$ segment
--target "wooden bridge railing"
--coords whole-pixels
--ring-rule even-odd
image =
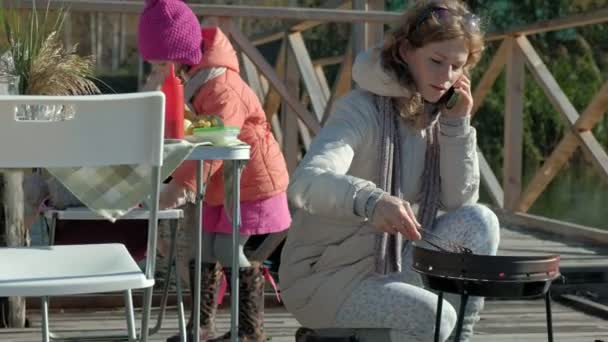
[[[232,40],[240,55],[243,75],[262,100],[266,114],[283,149],[290,171],[295,168],[301,156],[307,149],[311,139],[318,131],[331,113],[334,101],[352,88],[351,73],[353,57],[356,53],[381,41],[385,26],[400,19],[400,14],[383,11],[383,0],[328,0],[321,8],[271,7],[189,4],[196,14],[216,22]],[[603,85],[582,113],[576,110],[540,57],[526,36],[539,33],[608,22],[608,9],[594,11],[532,24],[501,32],[492,32],[487,35],[488,41],[501,41],[500,46],[474,90],[475,106],[473,112],[477,112],[500,73],[506,68],[506,86],[504,118],[504,161],[501,184],[481,153],[480,164],[483,184],[488,190],[494,205],[509,214],[526,213],[574,153],[577,147],[581,148],[598,170],[603,180],[608,182],[608,156],[591,131],[604,115],[608,106],[608,82]],[[567,127],[565,136],[527,185],[522,182],[524,75],[527,67]],[[306,47],[302,32],[323,24],[336,22],[353,23],[352,35],[343,55],[312,60]],[[134,20],[144,4],[140,1],[63,0],[51,2],[51,7],[66,6],[73,12],[104,13],[118,13],[129,16],[129,21]],[[273,30],[250,38],[234,24],[238,18],[281,19],[290,21],[278,30]],[[270,65],[255,46],[280,40],[281,45],[275,65]],[[580,227],[574,231],[593,239],[608,242],[608,234],[602,230]],[[335,82],[330,86],[325,76],[324,67],[339,64],[339,69]],[[24,8],[31,7],[32,0],[23,0],[14,5]],[[578,225],[548,224],[563,233],[568,231],[559,225],[574,227]]]

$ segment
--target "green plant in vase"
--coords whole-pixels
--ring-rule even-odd
[[[94,81],[94,58],[90,56],[81,56],[76,53],[77,46],[65,47],[59,37],[67,12],[62,8],[50,11],[50,0],[45,1],[46,5],[42,10],[36,7],[36,0],[32,1],[32,10],[22,10],[10,5],[10,1],[0,1],[0,28],[8,46],[8,56],[12,63],[10,73],[19,77],[19,93],[33,95],[83,95],[101,93]]]

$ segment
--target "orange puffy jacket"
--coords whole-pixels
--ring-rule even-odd
[[[204,47],[202,62],[191,69],[190,74],[193,75],[202,68],[223,67],[227,69],[225,73],[206,82],[193,97],[192,102],[197,115],[214,114],[223,118],[225,126],[237,126],[241,128],[238,138],[251,146],[251,156],[243,171],[241,181],[241,201],[250,201],[267,198],[286,191],[289,179],[287,167],[279,145],[274,138],[262,107],[256,95],[240,77],[238,59],[235,51],[228,39],[221,30],[215,27],[202,28]],[[205,203],[215,206],[224,204],[222,161],[206,161],[204,165],[203,180],[211,173],[211,177],[206,189]],[[180,182],[192,190],[196,190],[196,161],[185,161],[173,174],[174,181]]]

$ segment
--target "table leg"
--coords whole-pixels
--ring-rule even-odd
[[[241,221],[240,208],[240,181],[241,161],[236,160],[234,165],[233,186],[234,193],[233,198],[232,229],[233,227],[232,238],[232,258],[231,301],[231,341],[238,342],[238,328],[239,322],[238,320],[239,306],[239,238]]]
[[[200,297],[201,275],[202,240],[202,230],[203,226],[202,213],[203,201],[204,193],[202,176],[203,178],[203,160],[199,160],[197,163],[197,180],[196,203],[196,221],[197,223],[195,229],[196,233],[195,238],[195,252],[194,279],[194,283],[192,287],[194,291],[191,295],[193,299],[192,303],[193,307],[193,341],[200,341]]]

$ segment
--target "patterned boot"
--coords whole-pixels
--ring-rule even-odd
[[[238,342],[259,342],[266,341],[263,327],[264,321],[264,288],[265,280],[260,263],[252,262],[251,267],[240,268],[239,271],[240,280],[239,285],[239,326],[238,333],[239,337]],[[228,332],[221,337],[208,341],[210,342],[229,342],[232,335]],[[227,281],[230,283],[231,279],[231,273],[230,269],[225,269]]]
[[[221,279],[221,269],[218,263],[203,263],[201,269],[200,308],[200,319],[201,341],[206,341],[215,336],[215,318],[217,307],[217,299],[216,297],[220,279]],[[194,259],[189,262],[189,273],[191,297],[191,311],[189,321],[187,325],[187,330],[188,334],[187,339],[188,342],[193,342],[192,333],[194,310],[194,305],[192,305],[194,297]],[[179,342],[180,338],[179,334],[167,338],[166,342]]]

